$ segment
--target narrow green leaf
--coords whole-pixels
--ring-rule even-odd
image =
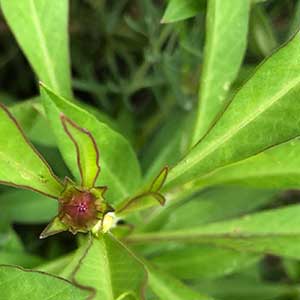
[[[206,0],[187,0],[183,1],[179,0],[170,0],[161,22],[164,23],[169,23],[183,20],[188,18],[193,17],[205,9],[206,4]]]
[[[224,220],[240,216],[244,214],[252,212],[272,203],[274,200],[277,192],[273,190],[257,190],[248,188],[234,187],[218,187],[213,189],[207,190],[197,196],[192,197],[189,201],[184,201],[178,204],[173,207],[169,207],[168,213],[164,212],[165,225],[159,229],[161,230],[170,230],[187,228],[193,228],[193,227]]]
[[[193,288],[202,291],[211,295],[217,299],[232,300],[251,300],[255,299],[264,300],[287,299],[297,299],[299,293],[297,284],[289,283],[282,281],[275,281],[252,278],[251,276],[246,276],[242,274],[238,274],[233,277],[227,277],[213,281],[206,281],[198,282],[193,285]]]
[[[163,207],[152,216],[145,225],[140,228],[141,231],[171,230],[175,229],[190,228],[197,226],[240,216],[240,215],[251,212],[271,203],[274,199],[276,195],[276,191],[272,190],[257,190],[249,188],[231,187],[214,187],[189,198],[185,198],[181,201],[175,202],[169,202],[167,206]]]
[[[22,269],[22,268],[11,266],[0,265],[0,283],[1,299],[10,300],[20,299],[27,300],[42,300],[53,299],[76,300],[86,300],[91,295],[90,291],[75,286],[68,281],[58,277],[49,274],[36,271]]]
[[[288,142],[280,144],[249,158],[240,161],[218,169],[196,180],[186,188],[190,191],[193,190],[197,190],[206,186],[220,184],[239,185],[256,187],[261,188],[292,189],[299,189],[300,185],[300,159],[299,155],[300,151],[300,138],[295,138]]]
[[[205,226],[184,230],[182,230],[135,235],[127,239],[133,242],[137,242],[141,243],[150,242],[161,242],[173,241],[191,243],[209,244],[221,247],[232,249],[243,252],[262,254],[270,254],[300,259],[300,222],[299,217],[300,209],[300,205],[289,205],[291,206],[245,216],[241,218],[233,220],[215,223]]]
[[[56,215],[57,211],[57,203],[49,198],[31,191],[23,191],[19,191],[9,192],[0,194],[0,211],[5,212],[7,219],[13,222],[32,224],[43,223],[47,222]]]
[[[181,245],[161,252],[151,258],[151,261],[164,270],[181,279],[188,280],[211,279],[225,276],[241,270],[258,262],[261,256],[256,254],[240,253],[235,250],[218,248],[213,246],[203,244],[202,246],[188,245]]]
[[[50,122],[57,139],[57,143],[66,163],[76,178],[80,179],[80,174],[78,170],[76,156],[76,151],[72,142],[68,137],[61,123],[60,118],[61,112],[65,115],[79,126],[89,131],[93,136],[101,153],[101,176],[96,180],[96,185],[101,186],[108,186],[107,198],[113,204],[118,203],[136,191],[140,184],[141,179],[140,168],[136,155],[128,141],[124,137],[96,119],[95,117],[79,107],[63,98],[56,95],[49,89],[42,85],[41,90],[43,98],[43,103]]]
[[[148,265],[147,268],[149,276],[149,286],[158,297],[162,300],[207,300],[212,299],[211,297],[202,295],[192,289],[170,275],[161,271],[154,267]]]
[[[81,179],[81,183],[82,187],[89,188],[93,187],[100,171],[99,160],[99,154],[96,142],[90,132],[80,127],[75,123],[71,120],[66,117],[67,116],[62,115],[61,118],[64,128],[66,132],[74,144],[76,149],[78,166],[80,171]]]
[[[69,276],[77,284],[95,289],[95,300],[114,300],[118,299],[123,300],[142,299],[147,276],[144,267],[126,247],[109,234],[100,235],[99,239],[93,239],[87,247],[80,248],[71,263],[69,270],[73,270]]]
[[[39,79],[43,81],[57,92],[67,97],[72,97],[71,86],[71,81],[68,42],[68,0],[53,0],[49,1],[45,0],[0,0],[1,7],[5,17],[19,44],[33,68]]]
[[[246,158],[256,154],[269,147],[286,141],[300,134],[299,127],[294,125],[298,123],[298,111],[300,107],[299,95],[300,85],[300,34],[297,34],[289,43],[274,54],[258,69],[253,77],[238,92],[219,120],[202,141],[195,146],[181,162],[170,171],[167,181],[166,188],[181,184],[186,183],[217,168]]]
[[[4,184],[31,189],[55,198],[59,196],[63,186],[55,176],[50,168],[47,164],[29,142],[24,135],[13,117],[4,106],[0,104],[0,174],[0,182]]]
[[[204,53],[204,59],[200,85],[198,110],[196,118],[195,129],[192,142],[195,144],[199,141],[211,126],[215,119],[224,108],[230,86],[237,75],[243,59],[246,50],[248,27],[250,5],[248,0],[244,1],[236,0],[208,0],[206,27],[206,39]]]

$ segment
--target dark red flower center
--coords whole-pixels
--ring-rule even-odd
[[[95,201],[95,196],[89,192],[79,192],[74,194],[68,199],[61,199],[60,203],[59,212],[59,216],[62,222],[69,226],[75,230],[83,229],[87,229],[98,221],[97,216],[97,207]]]

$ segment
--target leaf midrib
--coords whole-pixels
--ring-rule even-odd
[[[300,80],[300,77],[298,77],[293,80],[281,90],[269,99],[271,100],[260,106],[247,118],[246,118],[236,126],[234,127],[214,142],[209,145],[200,155],[196,156],[195,155],[187,159],[189,163],[182,166],[180,172],[172,176],[172,172],[168,178],[170,183],[174,178],[178,177],[192,168],[196,164],[198,163],[210,154],[215,150],[226,142],[242,129],[247,126],[247,125],[258,117],[279,100],[285,95],[289,93],[291,90],[297,86]]]
[[[46,40],[42,30],[42,27],[38,16],[36,7],[34,1],[35,0],[30,0],[30,5],[32,13],[32,17],[33,23],[37,33],[38,39],[40,40],[40,44],[42,52],[46,66],[46,69],[53,88],[54,89],[58,91],[59,91],[59,85],[56,78],[55,73],[53,69],[53,63],[47,48],[46,45]]]
[[[108,285],[109,286],[107,290],[108,292],[108,296],[110,300],[114,300],[114,295],[112,281],[112,276],[110,268],[109,256],[104,238],[103,236],[101,239],[102,248],[104,253],[104,258],[103,262],[104,262],[105,271],[104,273],[107,280],[106,281]]]

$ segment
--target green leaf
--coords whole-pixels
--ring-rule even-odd
[[[182,245],[175,247],[173,246],[174,249],[167,249],[159,253],[151,258],[151,261],[164,270],[177,277],[178,278],[187,280],[192,279],[198,280],[204,278],[209,279],[221,277],[241,270],[256,263],[260,259],[260,255],[245,253],[240,253],[235,250],[219,248],[205,244],[200,246],[190,245]]]
[[[12,266],[8,266],[0,265],[0,290],[2,299],[9,300],[19,299],[28,300],[53,299],[76,300],[86,300],[91,295],[90,291],[75,286],[68,281],[58,277],[48,274],[36,271],[28,270]]]
[[[300,257],[300,222],[299,217],[300,209],[300,205],[289,205],[291,206],[245,216],[241,218],[229,221],[219,222],[204,226],[190,229],[173,231],[133,235],[127,240],[140,243],[153,242],[173,241],[191,243],[209,244],[221,247],[232,249],[243,252],[262,254],[269,254],[299,259]]]
[[[198,110],[196,118],[195,129],[193,137],[193,144],[196,144],[203,136],[211,126],[219,114],[224,108],[230,87],[237,75],[243,59],[246,50],[250,4],[248,0],[244,1],[236,0],[227,1],[221,0],[210,0],[208,4],[206,26],[206,39],[204,51],[204,59],[200,85]]]
[[[81,186],[87,188],[93,187],[100,171],[99,160],[99,154],[96,142],[90,132],[80,127],[71,120],[66,117],[67,116],[62,115],[61,118],[65,131],[74,144],[76,149],[78,166],[80,171],[81,179]]]
[[[80,175],[78,171],[76,156],[76,151],[72,142],[68,137],[60,121],[60,113],[64,114],[79,126],[89,131],[93,136],[100,151],[101,161],[101,176],[96,180],[96,185],[101,186],[105,185],[109,187],[107,194],[107,198],[112,204],[116,204],[127,197],[139,187],[141,179],[139,164],[136,155],[129,143],[124,137],[96,119],[95,117],[79,107],[63,98],[56,95],[49,89],[42,85],[41,90],[43,98],[43,103],[48,117],[54,132],[57,138],[57,143],[66,163],[76,178],[79,179]]]
[[[161,214],[157,214],[151,221],[142,228],[145,231],[155,230],[160,231],[167,231],[177,229],[192,228],[213,222],[225,220],[229,218],[237,217],[261,208],[269,204],[274,201],[275,191],[267,190],[257,190],[246,188],[219,187],[213,189],[207,190],[189,200],[181,201],[162,210]],[[259,259],[258,255],[239,253],[237,251],[228,249],[221,249],[208,245],[195,246],[177,243],[172,243],[169,248],[164,245],[152,245],[144,248],[143,253],[159,266],[177,277],[184,279],[214,278],[232,273],[254,263]],[[210,267],[213,263],[214,268]]]
[[[300,34],[297,34],[289,43],[274,54],[257,70],[255,74],[238,92],[219,120],[202,141],[195,146],[181,162],[170,171],[166,185],[166,189],[188,182],[218,168],[254,155],[269,147],[286,141],[300,134],[299,127],[294,125],[298,123],[298,109],[300,105],[299,97],[300,83]]]
[[[187,115],[186,112],[174,110],[166,121],[159,129],[155,136],[147,143],[142,155],[141,160],[142,165],[145,170],[144,181],[146,183],[153,179],[164,166],[169,165],[174,165],[182,158],[190,144],[190,134],[188,133],[193,120],[190,114]]]
[[[33,267],[39,265],[44,261],[39,257],[26,253],[22,242],[16,233],[10,228],[5,226],[7,228],[0,228],[0,264],[7,264],[20,265],[24,267]]]
[[[249,50],[254,54],[259,57],[265,57],[270,55],[278,46],[277,38],[274,31],[272,22],[265,11],[263,5],[257,5],[252,8],[251,12],[249,34]]]
[[[79,249],[73,260],[67,268],[70,273],[71,280],[81,286],[93,288],[96,294],[95,300],[123,300],[142,299],[147,278],[145,270],[143,266],[131,252],[122,244],[109,234],[105,234],[96,239],[91,240],[89,245]],[[65,276],[68,276],[68,272],[65,272]]]
[[[13,222],[33,224],[47,222],[56,215],[57,211],[57,203],[49,198],[31,191],[27,191],[17,191],[4,193],[0,194],[0,211],[5,211],[6,216],[9,220]]]
[[[159,230],[168,230],[189,228],[227,219],[236,217],[259,209],[273,202],[277,191],[269,190],[257,190],[248,188],[234,187],[218,187],[213,189],[205,191],[198,196],[192,197],[189,201],[185,201],[170,208],[168,213],[164,212],[165,225]]]
[[[194,183],[188,187],[189,191],[196,190],[205,186],[220,184],[233,185],[231,184],[263,188],[290,189],[298,189],[300,185],[300,171],[299,167],[300,163],[300,159],[299,155],[300,151],[300,138],[295,138],[288,142],[280,144],[249,158],[240,161],[218,169],[194,181]]]
[[[42,80],[54,90],[59,93],[67,97],[72,97],[71,86],[71,81],[68,42],[68,0],[54,0],[50,1],[44,0],[0,0],[1,7],[5,17],[19,44],[33,68],[39,79]]]
[[[55,176],[50,168],[25,137],[15,120],[5,107],[0,104],[0,129],[1,133],[0,138],[0,182],[4,184],[31,189],[55,198],[59,196],[63,186]]]
[[[24,251],[8,250],[2,250],[0,247],[0,266],[1,264],[10,265],[16,265],[24,267],[29,268],[35,267],[43,262],[43,259],[37,256],[26,253]],[[1,291],[1,286],[0,289]]]
[[[148,265],[147,270],[148,270],[149,286],[158,297],[162,300],[208,300],[213,298],[205,296],[198,293],[170,275],[161,271],[154,267]]]
[[[289,29],[289,35],[290,39],[298,30],[299,32],[300,26],[300,1],[298,0],[296,4],[295,3],[294,14],[292,18],[292,21],[290,22]]]
[[[193,17],[205,9],[206,4],[206,0],[187,0],[183,1],[179,0],[170,0],[161,22],[164,23],[169,23],[187,19],[188,18]]]
[[[117,215],[123,215],[140,210],[142,210],[159,204],[164,205],[166,200],[164,196],[160,192],[160,191],[164,184],[167,177],[168,171],[168,167],[164,167],[161,171],[152,182],[146,189],[135,196],[131,198],[125,200],[118,205],[115,211]]]
[[[34,98],[9,106],[10,111],[17,120],[26,135],[31,141],[40,145],[49,146],[53,147],[56,145],[54,136],[52,132],[48,122],[46,120],[45,114],[42,106],[38,98]]]
[[[299,294],[297,285],[292,283],[292,284],[282,281],[258,280],[242,274],[238,274],[233,277],[219,279],[214,281],[207,281],[197,282],[192,288],[202,291],[211,295],[217,299],[230,300],[251,300],[256,299],[263,300],[286,299],[297,299],[297,295]]]
[[[169,202],[169,205],[160,209],[144,226],[139,229],[142,231],[169,230],[187,228],[191,228],[197,226],[240,216],[240,215],[251,212],[271,203],[276,195],[276,191],[270,190],[257,190],[249,188],[231,187],[215,187],[204,191],[199,194],[175,203]]]

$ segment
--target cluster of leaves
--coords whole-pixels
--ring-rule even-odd
[[[299,188],[300,176],[299,104],[300,76],[300,34],[296,32],[300,19],[300,1],[219,0],[197,1],[169,0],[163,15],[164,3],[147,0],[133,1],[74,1],[70,9],[68,0],[0,0],[3,16],[40,83],[38,96],[18,103],[5,96],[1,97],[0,114],[0,181],[3,185],[0,195],[0,292],[5,299],[104,299],[111,300],[156,299],[168,300],[235,299],[298,299],[300,234],[299,205],[293,202],[297,194],[285,195],[281,191]],[[45,223],[49,223],[41,238],[63,231],[84,233],[71,237],[67,234],[38,242],[38,233]],[[68,27],[71,35],[73,79],[71,75]],[[32,88],[34,80],[31,75],[22,83]],[[4,58],[5,68],[15,54]],[[288,5],[290,12],[282,14],[283,5]],[[20,92],[19,88],[8,86],[16,94]],[[293,204],[284,206],[290,196]],[[80,17],[73,21],[72,14]]]

